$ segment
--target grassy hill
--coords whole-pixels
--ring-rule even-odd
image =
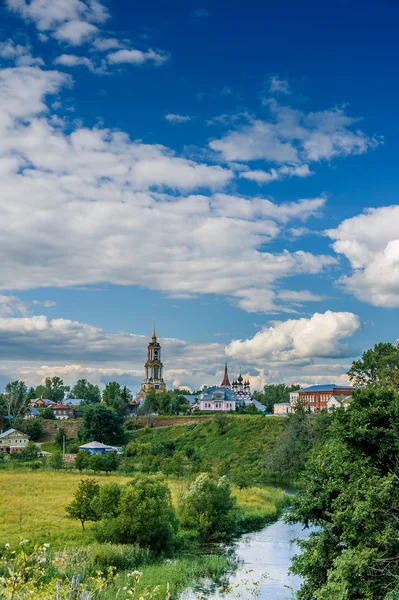
[[[165,426],[161,428],[148,428],[129,433],[133,448],[133,454],[136,448],[139,460],[144,448],[151,454],[162,453],[162,447],[168,446],[172,447],[173,458],[179,455],[192,465],[196,463],[197,470],[211,471],[215,470],[221,475],[226,474],[233,475],[239,472],[246,474],[251,485],[262,483],[265,479],[263,460],[267,452],[281,432],[284,426],[284,420],[256,415],[235,415],[218,420],[218,417],[201,422],[178,426]],[[159,467],[163,471],[162,462]]]

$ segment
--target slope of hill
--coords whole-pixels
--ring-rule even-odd
[[[143,453],[143,446],[151,453],[155,455],[162,452],[162,448],[170,448],[174,458],[177,454],[193,465],[196,464],[197,470],[216,470],[220,474],[236,475],[236,482],[245,475],[252,486],[265,480],[263,460],[268,450],[282,431],[284,426],[284,419],[252,415],[235,415],[230,417],[218,418],[199,423],[193,423],[186,425],[138,430],[130,434],[132,455],[136,450],[139,455]]]

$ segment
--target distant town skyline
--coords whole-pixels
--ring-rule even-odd
[[[101,385],[113,379],[137,392],[140,388],[154,319],[162,346],[165,382],[168,388],[220,384],[226,360],[231,374],[247,374],[253,390],[267,383],[348,383],[346,374],[352,361],[377,341],[396,341],[399,300],[399,215],[397,171],[398,122],[396,69],[398,5],[388,2],[287,2],[281,5],[216,1],[204,6],[189,0],[168,5],[158,1],[149,5],[106,0],[5,0],[0,9],[0,391],[9,380],[22,379],[36,386],[47,376],[59,375],[67,385],[82,377]]]

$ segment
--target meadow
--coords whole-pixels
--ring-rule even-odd
[[[77,472],[26,471],[15,469],[0,471],[0,484],[7,500],[2,502],[0,508],[0,546],[10,543],[13,547],[17,546],[21,538],[27,539],[31,545],[49,543],[51,554],[58,566],[53,576],[65,576],[69,579],[78,573],[83,579],[94,576],[98,570],[105,572],[110,565],[118,567],[118,576],[107,592],[106,598],[113,599],[119,587],[127,584],[129,571],[139,568],[143,575],[137,592],[160,586],[155,598],[164,598],[168,585],[173,596],[199,578],[210,577],[219,585],[225,584],[225,576],[234,566],[234,560],[224,553],[219,545],[206,548],[194,548],[180,552],[171,560],[155,560],[146,550],[127,545],[99,544],[94,541],[91,532],[91,523],[87,523],[86,530],[82,531],[80,523],[66,517],[65,507],[72,499],[78,484],[82,477],[94,478],[101,484],[112,482],[125,483],[131,478],[121,475],[83,475]],[[257,528],[276,519],[289,502],[289,497],[280,489],[269,487],[251,487],[241,490],[233,488],[243,515],[245,529]],[[180,493],[187,490],[188,480],[169,479],[168,484],[171,490],[173,503],[176,504]]]
[[[130,477],[121,475],[83,475],[77,472],[64,472],[44,471],[26,472],[15,469],[11,471],[0,471],[0,485],[3,490],[3,500],[0,506],[0,544],[9,543],[14,544],[19,542],[21,536],[33,543],[50,543],[53,548],[67,548],[83,546],[92,542],[89,522],[86,531],[82,531],[81,524],[68,518],[65,511],[65,506],[70,503],[79,482],[82,478],[91,477],[103,484],[116,481],[122,484],[128,482]],[[253,487],[241,490],[233,488],[244,517],[252,527],[258,526],[276,519],[288,501],[287,495],[281,490],[271,487]],[[177,503],[178,495],[189,486],[186,480],[168,479],[173,501]]]

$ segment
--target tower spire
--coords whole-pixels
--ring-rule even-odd
[[[231,386],[228,375],[227,362],[225,364],[224,376],[223,380],[221,384],[221,387],[231,388]]]
[[[154,327],[153,332],[152,339],[155,340],[157,339],[156,330],[156,323],[154,319]]]

